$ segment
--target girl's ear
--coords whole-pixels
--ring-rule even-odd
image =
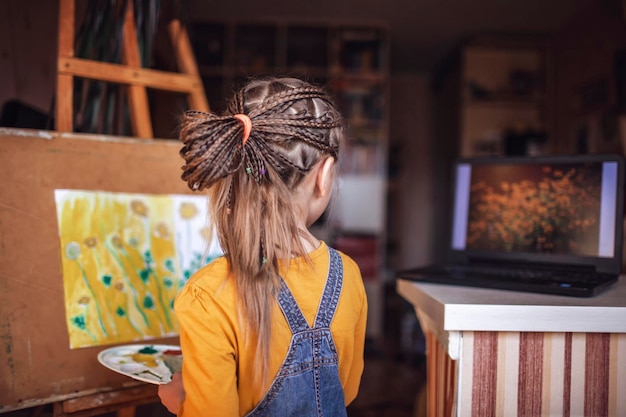
[[[332,187],[334,179],[334,169],[335,159],[332,157],[327,157],[322,163],[318,170],[316,178],[315,188],[315,192],[318,197],[324,197],[332,192]]]

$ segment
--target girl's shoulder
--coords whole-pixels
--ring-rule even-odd
[[[356,311],[363,311],[363,306],[367,304],[367,297],[365,289],[365,286],[359,265],[348,255],[339,250],[335,249],[341,257],[343,266],[343,288],[340,296],[345,306],[350,306]]]
[[[189,282],[194,281],[205,279],[208,276],[212,276],[219,273],[223,272],[228,273],[228,262],[225,256],[220,256],[215,258],[205,265],[201,267],[190,277]]]
[[[344,285],[352,286],[355,291],[364,292],[364,287],[363,280],[360,267],[353,258],[337,249],[334,249],[341,257],[343,265],[343,275]]]
[[[177,317],[181,322],[186,322],[188,327],[192,323],[198,324],[197,320],[216,323],[223,319],[227,322],[234,322],[232,317],[236,318],[237,310],[237,302],[236,291],[232,276],[229,272],[228,263],[225,257],[219,257],[196,271],[182,287],[176,297],[174,306]]]
[[[215,294],[229,288],[233,287],[229,271],[229,267],[227,259],[223,256],[221,256],[213,260],[208,264],[202,267],[193,274],[185,284],[183,289],[193,289],[195,293],[199,291],[211,294]]]
[[[360,278],[360,269],[357,263],[348,255],[337,249],[333,248],[341,257],[343,265],[344,273],[357,274]],[[329,245],[329,251],[331,248]]]

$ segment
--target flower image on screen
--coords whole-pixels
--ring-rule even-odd
[[[600,232],[599,216],[602,198],[602,162],[562,164],[556,168],[547,164],[495,166],[477,166],[473,168],[470,192],[466,246],[472,250],[496,250],[508,252],[524,252],[528,253],[598,255]]]

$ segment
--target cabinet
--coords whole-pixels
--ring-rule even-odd
[[[458,66],[453,72],[458,80],[445,79],[444,83],[455,83],[458,87],[458,147],[460,156],[530,155],[547,152],[547,130],[549,126],[547,118],[547,89],[548,43],[542,38],[510,37],[478,37],[461,46],[453,65]]]
[[[405,280],[397,280],[397,292],[412,304],[426,337],[427,347],[427,400],[428,416],[439,417],[506,416],[626,416],[626,403],[622,397],[626,383],[626,323],[623,319],[626,309],[626,277],[622,276],[614,286],[598,296],[589,298],[565,297],[489,289],[418,283]]]
[[[385,27],[307,22],[282,21],[196,21],[190,25],[190,36],[199,69],[212,110],[218,112],[223,110],[236,88],[250,77],[270,75],[275,76],[294,76],[326,87],[334,98],[346,120],[347,137],[340,155],[340,169],[339,190],[335,197],[331,208],[314,230],[322,238],[354,258],[361,268],[367,290],[370,307],[368,336],[378,338],[382,332],[384,270],[386,239],[385,233],[388,131],[388,32]]]

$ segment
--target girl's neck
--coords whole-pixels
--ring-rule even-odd
[[[278,258],[283,259],[305,256],[312,252],[320,246],[321,241],[318,239],[306,229],[300,229],[300,234],[295,238],[299,240],[293,244],[292,249],[293,253],[289,254],[282,250],[278,249]],[[297,242],[302,249],[303,253],[299,253]]]
[[[304,230],[300,238],[300,243],[301,241],[302,246],[306,253],[310,253],[317,249],[321,243],[319,239],[318,239],[307,230]]]

